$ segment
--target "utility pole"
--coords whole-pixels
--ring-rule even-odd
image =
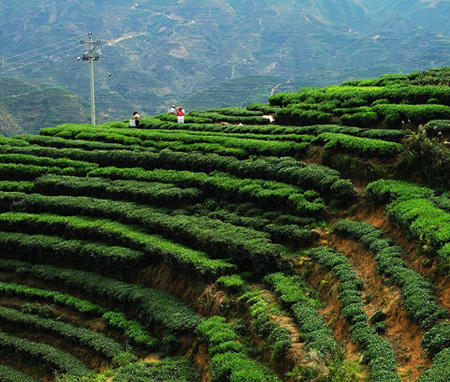
[[[78,57],[77,61],[89,61],[90,67],[90,89],[91,111],[91,124],[95,127],[95,103],[94,80],[94,67],[93,62],[99,60],[99,56],[94,55],[94,49],[100,44],[100,39],[95,42],[92,41],[92,33],[88,33],[89,42],[85,42],[84,40],[80,41],[81,44],[88,44],[88,51],[84,53],[81,57]]]

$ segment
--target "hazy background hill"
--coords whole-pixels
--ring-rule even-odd
[[[40,128],[57,124],[79,121],[86,123],[90,123],[90,104],[75,94],[66,90],[55,88],[42,88],[14,79],[0,79],[0,86],[1,90],[0,99],[0,135],[11,136],[25,132],[38,134]]]
[[[87,40],[87,31],[102,42],[96,50],[102,58],[95,65],[97,121],[127,118],[135,108],[145,114],[163,113],[172,103],[181,104],[188,110],[263,102],[274,92],[295,90],[301,86],[323,86],[351,79],[371,78],[387,72],[409,72],[450,65],[449,22],[450,2],[435,0],[410,1],[368,0],[315,1],[303,0],[213,0],[209,1],[173,0],[107,0],[86,1],[26,0],[19,3],[0,0],[0,77],[12,77],[42,88],[63,88],[89,101],[89,64],[75,60],[87,49],[79,40]],[[22,114],[21,103],[8,103],[6,113],[15,116]],[[16,124],[34,129],[40,128],[27,120]],[[4,135],[10,126],[2,126]],[[47,99],[50,104],[58,101]]]

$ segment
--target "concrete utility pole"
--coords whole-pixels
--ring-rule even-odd
[[[93,62],[99,60],[99,56],[94,55],[94,49],[100,44],[100,39],[95,42],[92,41],[92,33],[88,33],[89,42],[85,42],[84,40],[80,41],[81,44],[88,44],[89,50],[80,57],[78,57],[77,61],[89,61],[90,67],[90,88],[91,110],[91,124],[95,126],[95,104],[94,81],[94,69]]]

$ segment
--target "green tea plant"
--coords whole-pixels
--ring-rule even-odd
[[[8,334],[4,332],[0,332],[0,346],[18,354],[37,360],[39,365],[43,364],[55,370],[77,377],[89,376],[94,373],[88,369],[87,366],[74,356],[46,344],[35,342]]]
[[[193,332],[203,319],[195,314],[193,310],[174,297],[161,291],[101,276],[95,273],[71,269],[60,268],[47,265],[35,265],[21,261],[0,259],[0,269],[18,273],[23,275],[28,274],[40,279],[56,283],[60,282],[64,285],[79,289],[92,296],[97,296],[107,302],[111,302],[125,306],[133,305],[139,307],[146,325],[156,325],[170,332],[185,333]]]
[[[388,381],[401,381],[396,372],[396,358],[395,353],[390,343],[378,334],[373,327],[368,324],[368,317],[365,312],[360,290],[362,286],[362,280],[357,277],[356,273],[352,268],[344,255],[331,249],[322,247],[317,247],[305,252],[306,255],[311,257],[312,259],[328,269],[339,279],[340,283],[338,287],[338,297],[341,303],[342,315],[350,325],[349,329],[352,335],[352,341],[359,343],[364,349],[364,361],[368,364],[370,371],[370,380],[375,382]]]
[[[46,332],[53,333],[60,337],[88,347],[97,352],[103,355],[111,360],[125,351],[125,349],[122,345],[112,338],[85,328],[77,327],[73,325],[55,320],[51,318],[44,318],[34,315],[26,314],[11,308],[0,307],[0,321],[8,323],[16,327],[31,328]]]
[[[246,355],[241,344],[237,340],[237,334],[228,326],[223,317],[214,316],[199,325],[198,330],[204,341],[208,342],[209,346],[208,350],[211,358],[211,365],[212,381],[223,382],[231,380],[236,381],[250,381],[254,382],[258,381],[271,382],[279,381],[280,380],[261,364],[257,363]]]
[[[269,283],[278,295],[283,304],[288,307],[299,326],[301,336],[306,342],[305,350],[309,351],[314,350],[318,356],[328,363],[343,358],[342,348],[336,342],[332,336],[332,332],[323,319],[318,311],[320,304],[319,299],[310,297],[315,292],[297,277],[293,276],[288,276],[281,273],[274,273],[266,276],[264,280]]]
[[[5,365],[1,365],[0,368],[0,380],[4,381],[5,382],[37,382],[38,380],[33,378],[29,375],[22,372],[13,368],[13,367]]]

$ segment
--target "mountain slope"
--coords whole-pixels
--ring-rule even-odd
[[[409,72],[447,65],[449,57],[448,1],[393,2],[384,0],[368,1],[255,0],[173,1],[131,1],[103,0],[78,2],[74,0],[58,1],[26,0],[26,6],[0,0],[0,45],[1,57],[0,76],[10,76],[42,87],[61,87],[89,100],[89,71],[87,63],[75,61],[87,48],[79,40],[86,40],[86,32],[93,32],[94,38],[103,41],[96,50],[101,59],[95,63],[95,80],[98,112],[107,119],[124,119],[136,108],[147,115],[164,112],[171,103],[183,104],[200,92],[213,86],[226,88],[229,80],[240,77],[245,84],[247,76],[262,75],[274,76],[299,86],[321,86],[355,78],[368,78],[388,72]],[[216,106],[235,103],[234,99],[221,97],[210,100]],[[201,102],[192,106],[197,109],[203,107]]]
[[[361,0],[361,3],[373,14],[378,16],[377,26],[382,28],[386,27],[398,32],[402,32],[396,22],[405,23],[404,27],[408,31],[420,29],[424,29],[434,31],[448,37],[450,30],[450,26],[448,22],[448,15],[450,12],[450,2],[443,0],[419,0],[411,1],[407,0],[395,1],[390,0],[376,1]]]
[[[36,86],[16,80],[6,79],[0,79],[0,88],[2,88],[2,94],[0,97],[0,124],[1,134],[5,136],[11,136],[22,133],[38,133],[39,129],[44,127],[62,123],[71,123],[78,121],[90,122],[90,105],[75,94],[61,89],[42,89]]]
[[[125,120],[96,126],[85,124],[66,124],[42,129],[39,135],[23,134],[0,140],[0,381],[67,381],[288,382],[298,381],[447,382],[450,377],[450,267],[450,148],[450,67],[417,73],[351,81],[344,84],[274,94],[267,104],[189,112],[182,125],[169,113],[142,118],[139,128],[130,128]],[[23,84],[29,93],[16,92],[21,83],[8,82],[4,85],[10,98],[32,95],[41,90]],[[270,83],[278,78],[254,77],[254,83]],[[270,109],[276,124],[263,117]]]

